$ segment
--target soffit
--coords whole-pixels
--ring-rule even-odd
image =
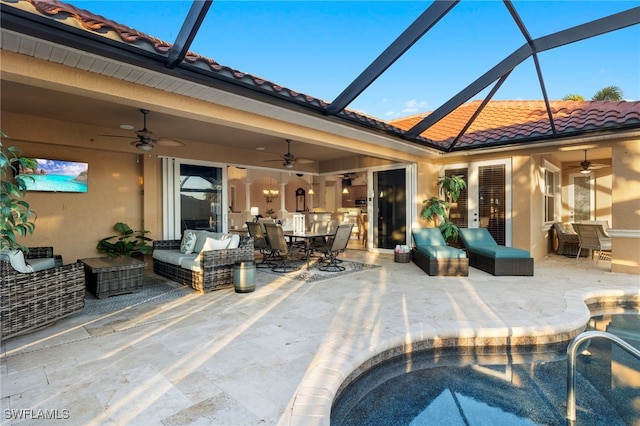
[[[403,129],[354,112],[342,109],[335,118],[310,114],[308,110],[299,109],[301,105],[321,110],[327,106],[326,102],[288,89],[268,81],[225,67],[199,55],[187,53],[182,64],[192,72],[215,73],[216,77],[234,81],[238,85],[232,90],[224,90],[204,100],[230,106],[247,111],[256,112],[318,128],[322,126],[360,140],[374,139],[378,145],[421,156],[430,156],[435,152],[415,144],[408,144],[402,138],[408,133]],[[92,64],[90,55],[82,54],[78,63],[92,72],[110,73],[113,78],[130,79],[137,84],[146,84],[159,89],[189,96],[201,96],[201,88],[186,80],[182,74],[174,75],[175,79],[169,78],[171,72],[163,68],[163,62],[171,46],[166,43],[94,15],[86,16],[86,12],[80,13],[56,1],[32,1],[20,4],[31,3],[37,6],[42,14],[55,16],[56,20],[80,27],[86,32],[101,32],[100,37],[116,40],[119,49],[128,50],[129,56],[133,49],[146,52],[147,59],[144,65],[157,70],[159,75],[152,73],[148,69],[133,71],[122,68],[114,61],[97,54]],[[473,139],[460,139],[456,145],[448,145],[451,137],[428,143],[431,147],[449,149],[453,148],[465,149],[470,147],[499,145],[517,143],[518,139],[506,137],[499,131],[493,133],[494,139],[489,131],[484,136],[484,143],[478,143]],[[256,88],[259,93],[277,94],[278,100],[287,99],[292,102],[286,104],[263,97],[258,103],[253,96],[246,96],[248,92],[255,96]],[[527,141],[543,140],[560,135],[541,132],[530,132]],[[568,135],[573,136],[584,131],[599,131],[597,127],[585,126]],[[36,55],[47,50],[38,45],[42,40],[34,40],[35,46],[31,46]],[[357,129],[350,125],[349,120],[370,126],[367,130]],[[52,48],[52,58],[60,57],[61,52]],[[431,130],[433,134],[438,134],[438,129],[435,125]],[[515,131],[506,133],[518,136],[523,133]],[[465,110],[457,115],[465,115]],[[459,111],[453,110],[451,116]],[[425,131],[422,136],[429,134]]]

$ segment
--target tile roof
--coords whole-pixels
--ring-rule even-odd
[[[172,44],[146,34],[91,12],[57,0],[24,0],[33,6],[37,12],[61,22],[77,26],[96,35],[117,40],[135,47],[167,56],[171,48]],[[219,77],[252,86],[286,99],[324,111],[329,104],[327,101],[298,92],[257,76],[234,69],[218,63],[214,60],[190,51],[186,55],[184,61],[189,64],[206,69]],[[394,128],[386,122],[359,112],[345,109],[337,115],[349,120],[394,133],[404,133],[400,129]],[[75,22],[65,22],[66,18]]]
[[[619,128],[640,128],[640,102],[551,101],[550,105],[557,133],[553,132],[544,101],[490,101],[459,140],[458,135],[483,101],[473,101],[460,106],[421,134],[413,141],[442,150],[455,150],[547,139],[560,136],[570,136],[586,132]],[[78,26],[94,34],[114,40],[114,35],[124,43],[166,56],[171,48],[171,44],[90,12],[56,0],[25,0],[33,6],[37,12],[62,22],[69,18],[73,21],[67,24]],[[265,92],[323,111],[328,106],[329,102],[292,90],[256,76],[236,70],[218,63],[214,60],[189,51],[184,59],[186,63],[207,69],[217,76],[258,88]],[[345,109],[337,115],[342,118],[405,137],[408,130],[427,116],[429,112],[386,122],[361,113]]]
[[[540,100],[518,101],[511,100],[501,101],[490,101],[471,124],[462,137],[455,141],[461,131],[483,102],[478,100],[463,104],[421,134],[444,148],[448,148],[454,143],[453,149],[462,149],[470,147],[501,145],[509,143],[548,139],[554,136],[544,101]],[[569,136],[585,132],[629,127],[636,128],[640,127],[640,102],[626,101],[550,101],[550,108],[556,130],[561,136]],[[407,131],[430,114],[430,112],[389,121],[393,125]]]

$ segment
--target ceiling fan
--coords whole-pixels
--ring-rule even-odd
[[[135,131],[137,139],[131,142],[131,145],[142,151],[149,151],[153,149],[156,143],[160,145],[169,146],[184,146],[183,143],[174,139],[164,138],[156,138],[151,131],[147,129],[147,115],[150,111],[146,109],[140,109],[140,111],[143,115],[143,129]],[[130,136],[114,135],[99,135],[102,136],[111,137],[130,138]]]
[[[593,170],[609,167],[607,164],[603,164],[593,163],[587,159],[587,150],[584,150],[584,160],[578,165],[573,165],[568,168],[579,169],[580,173],[585,174],[589,174]]]
[[[264,160],[268,162],[271,161],[282,161],[283,166],[288,169],[292,169],[297,162],[301,164],[310,164],[315,161],[309,159],[297,157],[293,154],[292,154],[290,149],[291,145],[291,140],[286,138],[287,146],[287,153],[281,156],[281,160]]]

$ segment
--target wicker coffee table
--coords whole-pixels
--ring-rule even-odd
[[[115,258],[103,257],[97,258],[79,259],[84,264],[86,284],[88,290],[92,292],[100,299],[114,295],[137,292],[142,289],[143,279],[143,270],[147,265],[147,263],[128,256],[120,256]]]

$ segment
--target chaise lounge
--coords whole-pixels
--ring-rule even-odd
[[[468,276],[469,260],[465,252],[453,247],[447,246],[445,241],[439,228],[412,228],[412,234],[415,246],[412,249],[412,253],[411,257],[414,263],[418,266],[430,276]]]
[[[533,276],[534,270],[534,263],[528,251],[511,247],[502,246],[498,245],[486,228],[460,228],[460,236],[467,250],[469,261],[471,266],[489,273],[495,276]]]

